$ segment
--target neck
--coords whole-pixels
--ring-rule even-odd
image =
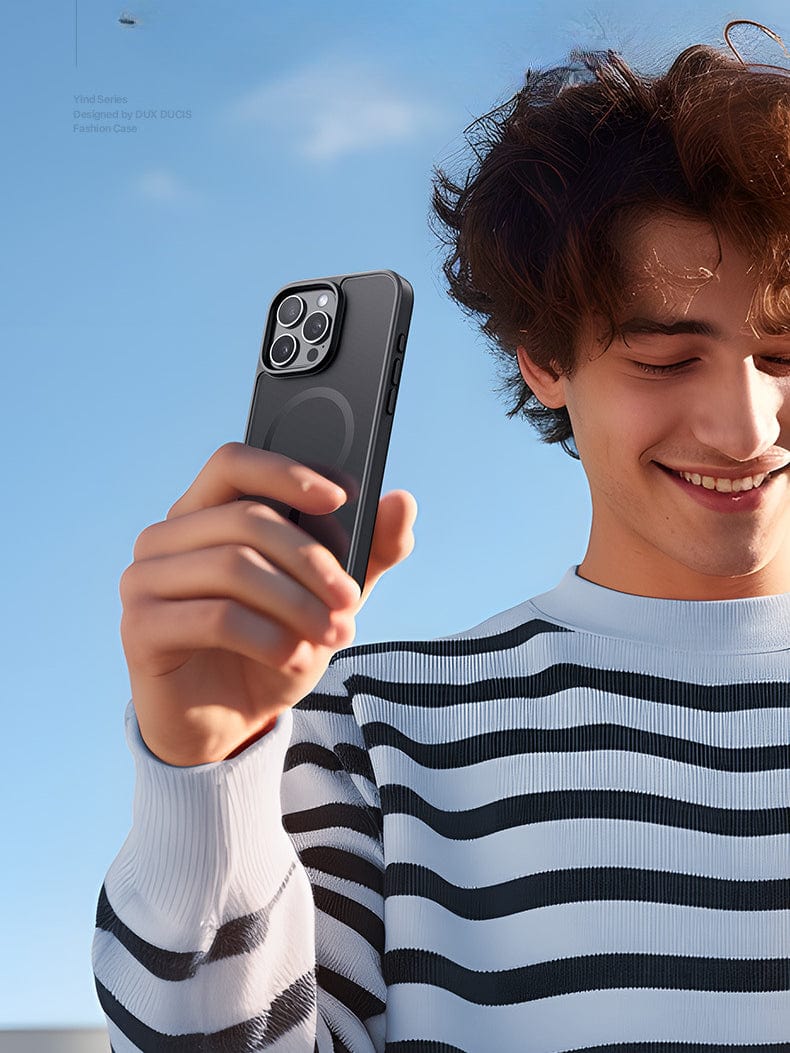
[[[688,547],[679,559],[629,538],[599,542],[593,532],[584,558],[579,567],[579,576],[602,587],[639,596],[667,599],[710,601],[790,594],[790,542],[780,545],[777,552],[767,558],[762,554],[758,557],[748,548],[738,551],[726,546]]]

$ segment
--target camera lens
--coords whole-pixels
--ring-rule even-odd
[[[327,314],[322,311],[316,311],[308,316],[305,321],[302,330],[305,340],[311,343],[317,343],[322,341],[326,336],[330,327],[330,320]]]
[[[286,327],[290,327],[297,323],[301,317],[305,309],[305,304],[301,297],[296,295],[292,295],[285,298],[278,307],[277,314],[277,319],[280,324]]]
[[[298,343],[292,334],[284,334],[277,338],[271,346],[269,355],[272,366],[281,368],[289,364],[296,356],[298,349]]]

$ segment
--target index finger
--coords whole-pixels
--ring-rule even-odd
[[[205,508],[230,502],[242,495],[253,495],[272,498],[309,513],[321,514],[335,509],[347,499],[345,491],[323,476],[297,461],[282,454],[260,449],[238,442],[229,442],[216,449],[187,490],[170,508],[165,518],[169,520]]]

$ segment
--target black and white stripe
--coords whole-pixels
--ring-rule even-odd
[[[221,917],[210,932],[195,926],[193,944],[166,948],[132,931],[134,883],[120,877],[147,860],[120,855],[100,896],[94,954],[97,988],[117,1050],[264,1050],[382,1052],[392,1053],[474,1053],[491,1049],[556,1053],[574,1050],[790,1050],[790,691],[787,649],[761,654],[678,652],[660,645],[572,630],[522,605],[454,638],[355,646],[338,653],[315,691],[281,719],[272,734],[236,760],[240,767],[280,757],[282,815],[260,818],[286,832],[292,853],[275,846],[280,878],[253,910]],[[231,889],[226,902],[250,896],[251,879],[242,872],[217,877]],[[223,909],[209,897],[199,918]],[[129,910],[112,905],[115,886]],[[224,766],[213,766],[220,795]]]

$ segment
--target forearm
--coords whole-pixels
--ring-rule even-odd
[[[132,713],[127,713],[127,731],[137,767],[133,828],[108,872],[100,899],[92,954],[97,990],[110,1027],[120,1029],[140,1049],[154,1049],[166,1034],[214,1034],[247,1022],[256,1033],[283,992],[314,969],[315,952],[310,884],[281,821],[280,783],[290,732],[290,711],[272,735],[234,762],[183,768],[166,765],[146,750]],[[308,1016],[291,1022],[293,1028],[306,1027],[304,1050],[313,1052],[316,1023]],[[225,1049],[236,1049],[233,1032]],[[302,996],[297,1005],[311,1003]]]

